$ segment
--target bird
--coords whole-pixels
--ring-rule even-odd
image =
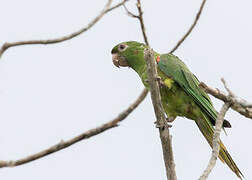
[[[209,96],[204,91],[200,86],[200,83],[196,76],[192,73],[182,60],[181,60],[176,56],[170,53],[165,54],[161,54],[155,51],[153,52],[157,67],[157,71],[159,78],[161,101],[167,117],[167,121],[170,122],[174,121],[177,116],[184,117],[193,120],[211,147],[212,145],[215,123],[218,115]],[[113,64],[117,67],[128,67],[133,69],[139,76],[142,82],[147,89],[149,89],[147,70],[147,65],[144,58],[144,51],[150,47],[145,44],[135,41],[125,41],[127,42],[122,42],[113,47],[111,51]],[[224,163],[236,174],[238,178],[242,179],[243,175],[229,153],[221,140],[219,142],[220,149],[218,158]],[[231,128],[231,124],[226,120],[224,120],[222,128]]]

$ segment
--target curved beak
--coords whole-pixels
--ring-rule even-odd
[[[121,65],[121,67],[125,67],[129,66],[125,58],[121,56],[120,57],[117,53],[113,53],[112,56],[112,60],[114,65],[119,68]]]

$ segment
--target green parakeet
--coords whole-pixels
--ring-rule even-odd
[[[160,54],[154,51],[157,65],[158,74],[161,78],[162,85],[160,87],[161,100],[164,109],[169,120],[174,120],[178,116],[185,117],[194,120],[203,135],[212,148],[212,143],[214,131],[214,127],[218,112],[214,108],[209,96],[199,87],[199,82],[196,77],[179,58],[171,54]],[[114,65],[118,67],[123,66],[130,67],[136,72],[137,72],[146,88],[148,88],[147,75],[146,71],[147,67],[144,58],[144,50],[148,47],[144,44],[133,41],[126,42],[122,42],[114,47],[111,52]],[[243,176],[236,164],[222,142],[220,141],[219,159],[227,164],[232,171],[240,178]],[[231,127],[230,123],[225,120],[222,128]]]

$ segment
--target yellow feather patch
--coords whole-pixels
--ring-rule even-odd
[[[164,84],[170,89],[171,88],[174,81],[170,78],[167,78],[164,80]]]

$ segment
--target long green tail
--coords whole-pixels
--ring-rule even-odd
[[[224,163],[226,163],[233,172],[241,179],[242,179],[243,175],[239,169],[236,164],[233,160],[231,156],[228,152],[226,148],[220,139],[220,145],[219,156],[218,156],[220,160]],[[195,121],[201,132],[204,136],[211,147],[212,147],[212,143],[213,139],[214,129],[212,125],[208,123],[210,121],[206,119],[199,119],[201,120]],[[206,118],[204,115],[203,116]]]

